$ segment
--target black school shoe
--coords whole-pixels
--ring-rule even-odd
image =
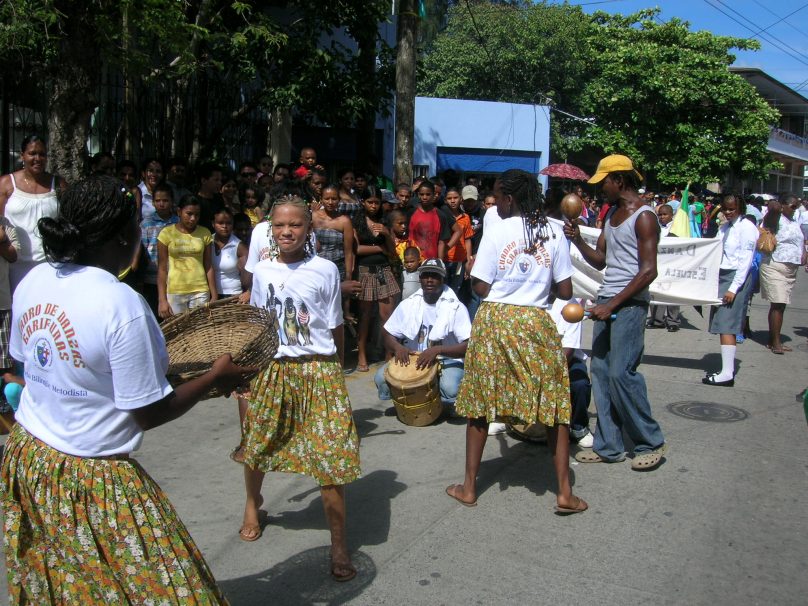
[[[702,379],[702,383],[706,385],[715,386],[719,386],[734,387],[734,377],[728,380],[723,381],[719,381],[715,380],[715,375],[710,375]]]

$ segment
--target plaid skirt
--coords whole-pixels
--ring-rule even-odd
[[[398,282],[389,265],[363,266],[359,265],[359,280],[361,284],[361,291],[357,299],[364,301],[376,301],[397,295],[401,292]]]
[[[299,358],[274,359],[266,369],[253,380],[242,442],[245,464],[252,469],[298,473],[313,477],[321,486],[348,484],[360,476],[359,441],[341,366],[336,356],[310,356]]]
[[[455,408],[458,413],[469,418],[486,417],[489,422],[496,421],[517,424],[528,424],[540,422],[546,425],[569,424],[571,415],[568,368],[555,324],[548,313],[540,308],[488,302],[482,302],[475,317],[465,359],[465,373],[460,386]]]
[[[10,604],[227,604],[200,552],[163,492],[136,461],[125,458],[86,458],[67,455],[38,440],[17,424],[6,442],[0,478],[0,490],[5,517],[5,548]]]

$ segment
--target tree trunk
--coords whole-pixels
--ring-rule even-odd
[[[49,78],[51,86],[48,111],[48,143],[51,171],[71,182],[78,180],[86,174],[87,156],[87,143],[90,130],[90,119],[98,103],[97,94],[100,78],[100,61],[97,50],[93,45],[93,37],[85,33],[71,32],[64,42],[59,64]]]
[[[411,183],[413,176],[413,160],[414,138],[416,56],[416,46],[418,22],[416,0],[400,0],[397,33],[395,132],[395,183]]]

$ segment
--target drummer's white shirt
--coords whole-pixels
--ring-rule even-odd
[[[425,301],[421,289],[400,303],[393,312],[383,327],[387,332],[402,343],[408,350],[420,352],[437,345],[451,346],[469,339],[471,332],[471,322],[467,309],[457,298],[454,292],[444,284],[444,289],[436,304],[430,304]]]
[[[173,391],[165,377],[168,361],[163,335],[144,299],[110,273],[98,268],[67,264],[57,267],[45,263],[34,268],[21,282],[14,294],[10,349],[13,358],[23,363],[26,382],[16,419],[27,431],[56,450],[76,456],[94,457],[128,453],[140,446],[143,432],[130,411],[159,401]]]

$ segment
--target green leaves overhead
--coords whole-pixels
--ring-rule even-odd
[[[687,22],[676,19],[660,23],[656,8],[625,16],[599,12],[589,16],[576,6],[529,2],[495,3],[480,0],[459,3],[450,11],[448,27],[428,50],[419,72],[419,93],[423,95],[529,103],[545,103],[581,117],[595,118],[592,125],[553,112],[552,148],[561,157],[568,151],[594,146],[608,153],[624,153],[633,157],[638,164],[665,183],[720,181],[730,171],[756,177],[764,175],[774,165],[766,147],[771,127],[777,123],[778,115],[745,80],[726,69],[735,60],[731,51],[757,49],[756,41],[691,31]]]

